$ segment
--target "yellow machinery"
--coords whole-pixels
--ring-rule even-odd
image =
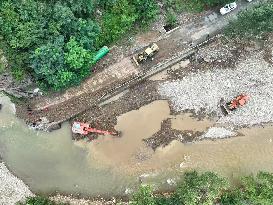
[[[149,45],[143,52],[139,53],[135,56],[133,56],[133,59],[138,66],[140,62],[141,63],[145,61],[149,58],[155,55],[159,50],[159,48],[157,44],[155,43],[153,43]]]

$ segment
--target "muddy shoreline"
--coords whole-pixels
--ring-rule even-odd
[[[170,106],[171,115],[177,115],[187,113],[191,113],[191,116],[197,120],[201,120],[205,118],[209,118],[213,119],[218,116],[212,113],[208,115],[204,110],[197,113],[191,110],[187,110],[180,112],[175,111],[169,99],[160,96],[158,92],[158,85],[164,82],[169,81],[182,79],[190,73],[202,72],[213,69],[224,69],[232,67],[236,64],[238,59],[242,59],[247,53],[244,48],[252,45],[245,45],[245,43],[231,42],[229,46],[231,49],[230,51],[227,46],[223,45],[223,41],[222,37],[220,37],[201,49],[193,56],[189,59],[189,63],[183,66],[178,66],[176,65],[168,69],[166,77],[162,80],[150,80],[148,79],[132,88],[126,93],[118,99],[100,107],[96,106],[73,119],[70,122],[75,120],[89,123],[96,128],[114,131],[114,127],[117,122],[117,117],[132,110],[137,110],[141,107],[157,100],[168,100]],[[167,120],[162,123],[162,127],[159,133],[157,133],[149,139],[145,139],[145,142],[154,150],[158,147],[168,145],[171,141],[175,139],[185,143],[194,141],[202,132],[195,133],[189,130],[183,132],[181,131],[171,129]],[[216,50],[216,49],[220,50],[220,55],[212,56],[204,56],[208,50]],[[97,134],[92,134],[87,137],[91,140],[97,138]],[[82,136],[73,134],[73,139],[78,140],[82,138]]]

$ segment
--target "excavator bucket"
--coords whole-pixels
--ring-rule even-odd
[[[223,114],[226,115],[231,111],[238,109],[240,107],[244,106],[250,98],[249,96],[244,94],[241,94],[239,95],[230,101],[226,103],[225,102],[223,98],[220,101],[220,107]]]

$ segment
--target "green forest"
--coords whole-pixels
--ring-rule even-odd
[[[70,86],[79,84],[84,78],[90,74],[95,52],[104,45],[108,45],[118,40],[121,36],[127,32],[137,23],[142,24],[150,22],[155,16],[158,10],[157,5],[153,0],[148,1],[140,0],[98,0],[96,1],[90,0],[4,0],[0,4],[0,35],[2,36],[1,47],[7,57],[14,76],[19,80],[23,78],[25,74],[31,74],[40,84],[44,88],[49,88],[55,90],[59,90]]]
[[[158,5],[159,1],[153,0],[48,0],[2,0],[0,3],[0,46],[8,60],[10,69],[15,79],[22,80],[26,75],[30,75],[43,89],[53,90],[57,91],[78,84],[92,72],[92,67],[94,64],[94,54],[104,45],[108,46],[116,42],[133,30],[138,30],[146,27],[158,16],[160,9]],[[182,0],[163,0],[163,9],[166,13],[166,20],[168,24],[176,24],[176,13],[180,12],[184,10],[191,11],[201,11],[212,6],[223,4],[227,0],[196,0],[192,1]],[[0,69],[3,73],[3,65]]]
[[[259,172],[256,176],[252,175],[242,177],[241,179],[237,181],[235,186],[230,184],[227,179],[220,176],[212,172],[199,173],[195,171],[187,172],[182,177],[180,182],[178,182],[176,189],[172,192],[168,194],[153,194],[153,188],[150,186],[141,186],[138,191],[133,194],[129,202],[132,205],[217,205],[273,205],[273,174],[266,172]],[[62,205],[49,200],[49,199],[37,196],[39,197],[29,197],[26,202],[18,204],[21,205]],[[118,203],[118,205],[125,204],[122,202]]]
[[[58,91],[74,85],[77,85],[92,72],[92,66],[95,64],[94,59],[95,54],[103,45],[110,46],[132,33],[148,27],[150,23],[156,20],[157,16],[162,12],[165,17],[166,24],[177,25],[177,14],[184,11],[189,12],[199,12],[214,7],[217,9],[226,3],[230,2],[230,0],[123,0],[2,0],[0,3],[0,48],[8,60],[10,69],[14,77],[19,81],[24,79],[27,74],[43,89]],[[239,20],[233,22],[227,32],[231,35],[256,35],[264,32],[273,30],[272,19],[273,14],[272,1],[267,4],[262,5],[255,9],[249,10],[239,15]],[[0,73],[4,73],[4,67],[0,63]]]

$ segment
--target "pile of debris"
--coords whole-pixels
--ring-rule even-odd
[[[201,59],[208,63],[218,62],[219,63],[228,62],[230,58],[231,59],[235,57],[234,56],[231,51],[232,50],[236,50],[236,47],[232,48],[231,48],[227,45],[223,45],[221,41],[219,40],[212,43],[207,46],[203,47],[200,48],[197,53],[196,56],[197,59]]]
[[[236,135],[236,132],[234,132],[223,127],[212,127],[208,129],[206,133],[200,136],[199,139],[219,139],[231,137]]]
[[[273,121],[273,68],[270,64],[263,59],[263,53],[256,53],[248,56],[248,59],[242,60],[236,65],[235,69],[218,69],[211,71],[192,73],[181,80],[170,82],[166,82],[161,84],[158,89],[160,94],[165,98],[170,100],[175,111],[193,110],[197,114],[204,109],[205,113],[220,116],[219,123],[231,123],[239,126],[259,124]],[[231,100],[240,93],[244,93],[250,96],[250,99],[246,106],[233,112],[227,116],[223,116],[219,107],[219,102],[222,97],[227,101]]]

